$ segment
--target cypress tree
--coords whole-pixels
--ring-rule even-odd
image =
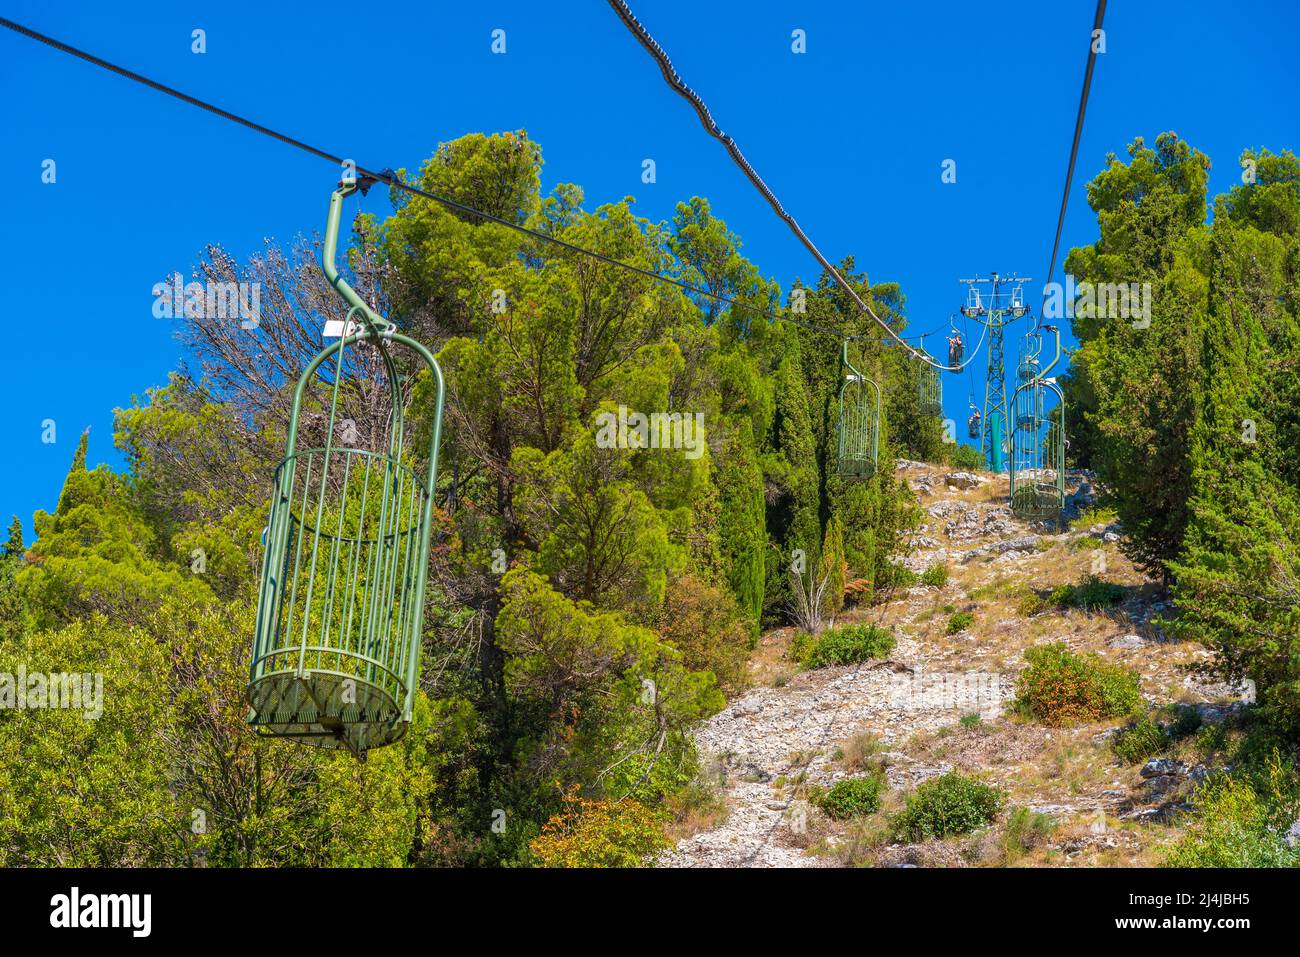
[[[838,516],[833,516],[828,522],[822,547],[820,562],[821,573],[828,581],[825,597],[825,609],[828,614],[833,615],[839,612],[844,606],[846,578],[845,572],[846,566],[842,526]]]
[[[717,477],[720,505],[719,540],[721,552],[729,567],[728,580],[734,597],[756,627],[760,620],[764,598],[766,533],[763,476],[754,447],[752,427],[749,418],[737,417],[731,423]]]

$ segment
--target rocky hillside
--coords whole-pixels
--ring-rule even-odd
[[[893,631],[898,642],[887,660],[802,671],[790,658],[791,628],[766,633],[750,661],[752,688],[698,728],[696,736],[702,758],[726,805],[682,828],[676,847],[661,856],[660,866],[801,866],[1140,865],[1154,862],[1162,846],[1178,836],[1178,814],[1191,784],[1207,771],[1196,760],[1121,761],[1109,741],[1123,721],[1053,729],[1009,712],[1027,647],[1062,641],[1073,651],[1093,652],[1136,671],[1150,706],[1182,704],[1193,720],[1212,725],[1236,705],[1233,689],[1202,684],[1184,667],[1206,656],[1199,646],[1171,642],[1153,620],[1166,610],[1159,589],[1121,555],[1122,528],[1098,510],[1087,473],[1070,475],[1067,519],[1059,523],[1027,523],[1010,515],[1005,477],[899,462],[927,515],[899,561],[918,574],[936,565],[947,566],[947,583],[898,589],[885,603],[845,613],[840,622],[871,622]],[[919,783],[952,770],[972,774],[1003,789],[1006,808],[991,827],[960,837],[908,845],[890,839],[887,821]],[[870,768],[883,768],[889,786],[879,813],[845,822],[833,821],[818,809],[817,797],[836,782]],[[1077,584],[1090,576],[1108,583],[1111,599],[1103,608],[1058,607],[1047,598],[1056,586]]]

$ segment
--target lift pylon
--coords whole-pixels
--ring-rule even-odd
[[[1005,471],[1010,442],[1008,430],[1009,418],[1006,393],[1003,333],[1005,326],[1027,314],[1022,284],[1031,280],[1027,277],[1003,276],[994,271],[989,278],[978,277],[959,280],[968,286],[967,302],[959,309],[963,315],[987,326],[988,363],[981,443],[981,449],[989,470],[997,472]]]

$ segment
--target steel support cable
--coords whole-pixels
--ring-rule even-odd
[[[771,312],[691,284],[577,245],[406,183],[389,169],[375,171],[355,164],[355,170],[359,176],[438,203],[447,208],[499,225],[574,253],[653,279],[670,284],[686,292],[702,296],[738,309],[842,339],[846,337],[842,331]],[[0,26],[217,116],[294,148],[342,166],[345,158],[287,135],[61,41],[1,16]]]
[[[625,0],[607,0],[614,11],[656,62],[667,83],[692,106],[707,132],[722,143],[733,160],[798,239],[823,268],[863,311],[883,329],[889,337],[905,348],[913,358],[945,371],[960,372],[967,363],[950,366],[941,364],[911,346],[872,310],[810,239],[792,215],[788,213],[775,195],[745,158],[732,137],[721,129],[713,118],[707,106],[695,91],[687,85],[673,67],[665,51],[633,14]],[[865,337],[859,335],[845,338],[857,339]]]
[[[1096,41],[1103,24],[1107,0],[1097,0],[1093,29],[1089,37],[1089,49],[1080,99],[1059,214],[1048,271],[1044,281],[1043,305],[1039,312],[1036,328],[1040,327],[1048,296],[1047,288],[1051,281],[1058,253],[1081,136],[1096,58]]]

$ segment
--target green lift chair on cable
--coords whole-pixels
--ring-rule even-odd
[[[1014,515],[1031,520],[1057,519],[1064,507],[1066,426],[1064,396],[1056,381],[1046,377],[1060,359],[1060,333],[1055,326],[1045,326],[1055,337],[1055,354],[1049,365],[1040,368],[1041,336],[1033,331],[1026,338],[1026,347],[1018,369],[1019,384],[1012,398],[1012,433],[1010,465],[1010,504]],[[1046,399],[1052,396],[1056,398],[1055,410],[1046,410]]]
[[[938,416],[942,414],[942,387],[938,369],[932,363],[933,357],[924,349],[923,336],[919,353],[932,362],[922,362],[919,369],[918,390],[919,407],[922,415],[929,415]]]
[[[840,387],[837,430],[837,461],[839,473],[847,479],[869,479],[875,474],[877,466],[881,412],[881,392],[877,384],[854,367],[849,360],[847,339],[842,342],[841,367],[842,383]]]
[[[398,741],[409,727],[418,679],[433,504],[445,384],[433,353],[369,307],[339,274],[335,262],[342,205],[358,184],[345,180],[331,196],[323,254],[324,275],[350,307],[338,341],[325,347],[305,368],[294,391],[284,459],[275,470],[247,696],[250,722],[260,733],[328,748],[344,748],[363,759],[368,750]],[[368,448],[353,447],[336,437],[360,351],[373,350],[383,371],[391,411],[384,434],[371,438]],[[428,367],[436,392],[433,421],[417,435],[407,435],[398,359],[406,359],[405,369]],[[304,417],[325,428],[305,428]]]

